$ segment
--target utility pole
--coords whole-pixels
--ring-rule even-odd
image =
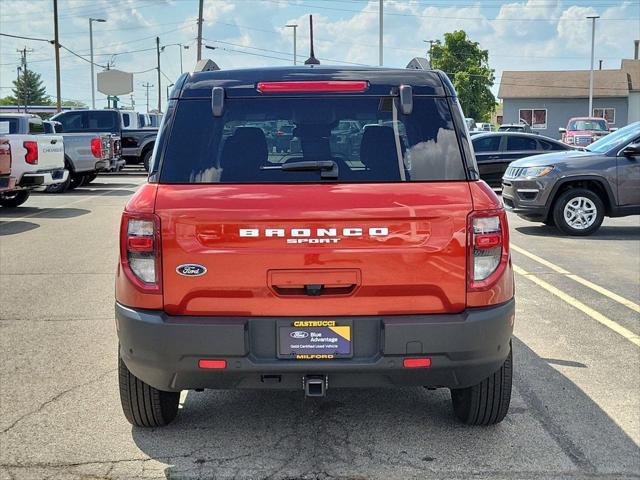
[[[61,112],[61,91],[60,68],[60,47],[59,40],[58,17],[58,5],[57,0],[53,0],[54,20],[54,39],[55,53],[56,75],[56,102],[57,112]]]
[[[157,67],[158,89],[158,112],[161,113],[161,101],[162,103],[161,94],[161,81],[160,58],[160,41],[159,37],[156,37],[157,57]]]
[[[293,28],[293,64],[296,65],[297,63],[297,29],[298,25],[296,24],[287,24],[286,27],[291,28]]]
[[[429,43],[429,49],[427,53],[428,55],[429,62],[431,63],[432,57],[433,46],[436,42],[437,44],[437,40],[422,40],[426,43]]]
[[[592,21],[591,61],[590,69],[589,92],[589,111],[587,116],[590,117],[593,115],[593,93],[594,71],[594,61],[595,39],[595,34],[596,20],[600,16],[588,16],[587,19],[591,19]]]
[[[203,6],[204,0],[199,0],[199,5],[198,26],[197,49],[197,61],[201,60],[202,48],[202,35],[203,13]]]
[[[148,114],[149,112],[149,88],[153,87],[154,85],[148,82],[144,84],[141,85],[146,89],[146,108]]]
[[[379,66],[383,66],[383,0],[379,0]]]
[[[22,69],[23,68],[19,66],[18,68],[17,66],[17,81],[16,85],[18,85],[20,80],[20,73]],[[18,113],[20,113],[20,98],[19,98],[16,99],[18,108]],[[26,109],[25,112],[26,114]]]
[[[25,108],[24,112],[27,113],[29,100],[28,96],[28,92],[26,88],[26,84],[27,62],[27,54],[34,51],[31,49],[27,49],[26,46],[21,50],[17,50],[21,55],[21,67],[18,67],[18,82],[20,78],[20,73],[22,70],[23,78],[23,99]],[[16,98],[17,102],[20,103],[20,98]]]

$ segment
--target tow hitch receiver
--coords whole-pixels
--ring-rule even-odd
[[[328,387],[328,378],[324,375],[312,375],[303,377],[303,383],[306,397],[321,397],[325,396],[327,385]]]

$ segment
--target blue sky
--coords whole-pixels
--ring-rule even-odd
[[[497,72],[496,93],[502,70],[589,69],[590,23],[584,17],[597,13],[596,60],[603,59],[603,68],[619,68],[621,59],[633,57],[633,39],[640,39],[640,0],[559,0],[502,1],[498,0],[384,0],[384,65],[403,68],[412,57],[425,55],[427,45],[424,40],[441,39],[445,32],[462,29],[489,51],[489,63]],[[357,64],[378,65],[378,0],[205,0],[203,36],[206,44],[218,47],[215,51],[205,50],[205,56],[213,59],[223,68],[292,64],[292,30],[283,27],[287,24],[298,23],[298,57],[301,62],[308,56],[308,14],[313,13],[316,54],[324,64]],[[195,65],[198,0],[59,0],[60,43],[84,58],[89,54],[88,17],[105,18],[107,23],[94,23],[95,62],[103,66],[112,61],[113,68],[139,73],[134,74],[134,100],[138,111],[146,108],[144,82],[151,82],[150,105],[157,105],[157,85],[155,37],[160,36],[161,45],[180,43],[190,48],[183,50],[184,67],[186,72]],[[0,37],[0,96],[9,95],[20,57],[16,50],[25,47],[34,50],[28,54],[29,68],[41,74],[50,95],[55,96],[55,68],[53,46],[44,42]],[[0,32],[49,39],[53,38],[52,0],[0,0]],[[62,49],[62,97],[90,103],[90,66],[86,61]],[[179,46],[172,45],[161,54],[162,94],[164,100],[166,85],[174,81],[180,73]],[[97,94],[97,107],[106,106],[105,95]]]

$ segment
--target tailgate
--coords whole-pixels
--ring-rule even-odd
[[[472,206],[469,188],[465,182],[408,183],[321,185],[159,185],[156,201],[156,212],[161,220],[164,305],[167,312],[176,315],[235,315],[260,316],[367,315],[457,312],[464,310],[466,290],[466,220]],[[203,266],[207,269],[182,267],[190,264]]]
[[[64,168],[64,150],[63,137],[58,135],[38,135],[33,137],[37,141],[38,147],[38,170],[47,170]]]

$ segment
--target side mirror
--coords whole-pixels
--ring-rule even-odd
[[[566,133],[566,129],[561,127],[561,128],[558,129],[559,133],[563,134]]]
[[[622,155],[626,157],[633,157],[640,156],[640,143],[632,143],[628,145],[621,151]]]

